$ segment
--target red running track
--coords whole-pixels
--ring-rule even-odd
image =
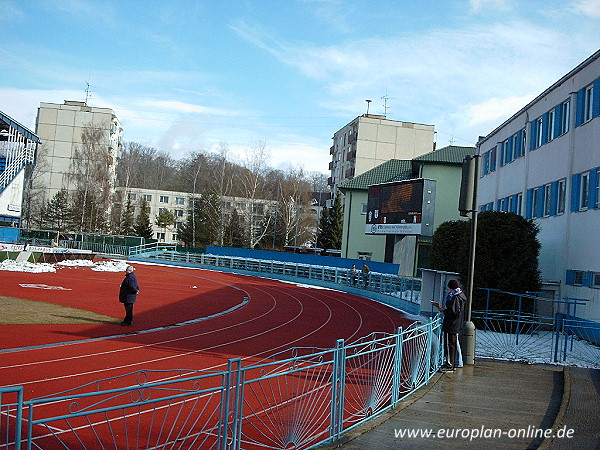
[[[407,326],[411,321],[406,315],[379,303],[339,291],[315,288],[263,278],[213,271],[154,265],[134,264],[141,289],[134,311],[134,326],[122,327],[118,324],[125,312],[116,298],[123,273],[95,272],[88,268],[63,268],[54,273],[37,274],[0,271],[0,295],[48,302],[78,308],[113,317],[114,322],[70,325],[0,325],[0,386],[24,385],[25,400],[64,391],[97,380],[121,375],[138,370],[185,370],[224,369],[229,358],[240,357],[246,364],[293,347],[334,348],[337,338],[350,342],[374,332],[395,332],[398,326]],[[64,289],[44,289],[22,286],[29,284],[47,285]]]

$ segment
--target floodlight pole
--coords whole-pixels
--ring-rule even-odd
[[[472,175],[472,193],[471,216],[471,227],[469,253],[469,265],[467,285],[467,304],[465,320],[463,327],[463,363],[469,365],[473,365],[475,356],[476,330],[474,324],[471,320],[472,304],[474,285],[475,257],[477,230],[478,213],[477,198],[477,193],[479,173],[479,154],[473,156],[474,161],[472,167],[473,171]]]

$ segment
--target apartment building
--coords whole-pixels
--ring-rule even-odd
[[[362,174],[392,159],[403,160],[409,160],[434,150],[434,126],[407,122],[396,121],[388,119],[383,115],[365,114],[356,118],[336,132],[333,137],[333,145],[329,148],[332,159],[329,164],[330,176],[328,183],[331,187],[334,199],[338,191],[338,187],[357,176]]]
[[[581,303],[576,309],[577,317],[600,321],[600,241],[598,232],[600,225],[600,51],[598,51],[552,85],[510,118],[478,142],[478,151],[481,157],[478,203],[481,211],[491,210],[514,212],[534,221],[540,230],[538,237],[541,244],[539,262],[544,290],[556,299],[579,299]]]
[[[75,190],[75,157],[82,152],[85,146],[94,146],[93,151],[100,154],[106,162],[105,166],[110,190],[114,190],[117,159],[119,155],[121,146],[121,138],[123,130],[117,117],[111,108],[89,107],[86,102],[64,100],[64,104],[47,103],[43,102],[39,105],[36,123],[36,133],[42,142],[38,164],[39,182],[44,188],[41,192],[46,202],[62,189],[69,191]],[[96,141],[90,143],[91,130],[95,130]]]
[[[161,242],[180,242],[178,231],[193,213],[193,198],[199,199],[200,195],[187,192],[182,192],[118,187],[116,191],[116,203],[123,206],[129,196],[135,208],[135,217],[139,214],[141,200],[145,199],[150,208],[150,219],[153,230],[153,237]],[[222,204],[222,217],[223,223],[228,223],[234,208],[241,217],[252,220],[255,226],[261,223],[266,214],[276,207],[277,201],[258,199],[252,199],[225,196],[221,198]],[[164,228],[157,226],[154,219],[164,210],[169,210],[175,217],[175,223],[171,226]]]

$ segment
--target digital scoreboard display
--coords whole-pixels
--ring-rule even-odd
[[[433,226],[433,211],[435,195],[435,180],[413,179],[404,181],[370,186],[368,192],[367,212],[365,234],[431,235]]]

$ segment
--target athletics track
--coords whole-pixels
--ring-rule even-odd
[[[86,267],[63,268],[54,273],[0,272],[0,295],[47,302],[86,310],[115,318],[112,322],[48,325],[0,325],[0,386],[23,386],[25,400],[60,392],[98,380],[114,377],[140,370],[223,370],[230,358],[240,357],[244,364],[259,360],[292,347],[334,348],[337,338],[351,342],[375,332],[395,332],[399,326],[407,326],[412,320],[396,310],[370,300],[338,291],[308,287],[264,278],[205,270],[134,263],[141,290],[135,307],[133,327],[121,327],[119,323],[123,315],[123,308],[116,298],[123,273],[95,272]],[[22,285],[48,285],[55,289],[41,289]]]

